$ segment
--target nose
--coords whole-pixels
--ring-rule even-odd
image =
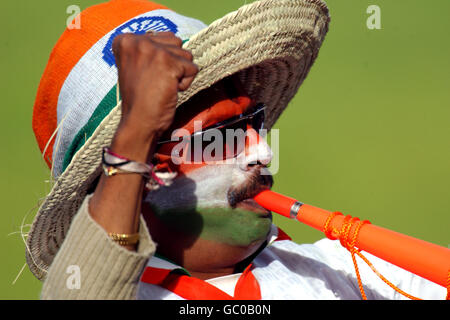
[[[267,143],[265,139],[255,130],[252,128],[248,128],[246,135],[246,142],[245,149],[238,157],[239,168],[245,171],[249,170],[253,166],[258,164],[261,165],[267,165],[272,161],[273,153],[270,147]]]

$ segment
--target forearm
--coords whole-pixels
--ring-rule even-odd
[[[122,103],[122,111],[121,120],[111,145],[112,151],[131,160],[139,162],[146,162],[152,158],[155,145],[160,135],[170,128],[175,115],[179,91],[187,90],[198,71],[197,67],[192,61],[192,54],[182,49],[182,40],[170,32],[161,32],[156,35],[147,34],[143,35],[122,34],[115,37],[112,47],[116,60]],[[145,180],[138,174],[119,174],[114,176],[102,175],[90,204],[91,217],[109,233],[131,234],[137,231]],[[134,250],[133,246],[127,249]]]
[[[49,269],[42,293],[43,299],[126,299],[133,298],[139,278],[148,258],[155,250],[155,245],[151,240],[145,223],[141,216],[141,206],[145,183],[145,179],[138,173],[110,175],[102,174],[90,201],[85,200],[82,207],[72,223],[64,242]],[[121,120],[110,147],[113,152],[134,161],[147,163],[152,158],[157,139],[172,125],[176,110],[178,91],[186,91],[198,71],[197,67],[192,61],[192,55],[182,48],[182,41],[171,32],[161,32],[156,35],[135,35],[126,33],[116,36],[111,47],[115,55],[122,100],[121,111]],[[133,234],[139,231],[140,235],[139,244],[125,247],[119,245],[110,238],[108,233]],[[67,289],[66,282],[69,276],[65,271],[72,265],[79,266],[81,277],[81,289]]]
[[[69,231],[48,272],[42,291],[42,299],[134,299],[141,274],[149,258],[155,252],[155,245],[151,239],[145,222],[141,215],[141,201],[145,181],[140,174],[127,174],[112,176],[102,175],[93,195],[87,196],[71,224]],[[136,161],[145,162],[152,153],[152,139],[148,139],[148,144],[142,143],[128,131],[118,131],[110,148],[117,153]],[[137,245],[129,246],[122,246],[116,243],[109,237],[108,233],[132,234],[139,233],[139,241]]]
[[[102,175],[97,186],[93,196],[89,204],[89,210],[93,219],[109,233],[128,234],[132,234],[137,233],[139,226],[139,218],[141,211],[141,205],[143,190],[145,182],[144,178],[138,174],[119,174],[112,176]],[[126,130],[118,130],[110,148],[115,152],[134,161],[145,162],[152,154],[152,146],[154,143],[154,133],[145,140],[138,139],[136,134]],[[134,250],[134,246],[128,246],[127,249]]]
[[[73,220],[68,233],[52,264],[49,269],[43,285],[41,299],[99,299],[103,300],[108,299],[120,300],[127,299],[135,299],[137,288],[141,274],[148,260],[155,253],[155,246],[142,219],[139,227],[140,241],[135,251],[127,250],[111,240],[103,228],[92,219],[89,213],[88,203],[92,196],[88,196],[83,203]]]

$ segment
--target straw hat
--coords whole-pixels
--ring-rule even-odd
[[[65,31],[53,49],[39,86],[33,113],[33,128],[40,148],[56,180],[51,191],[40,207],[27,238],[27,262],[32,273],[39,279],[43,279],[66,235],[73,217],[77,212],[91,185],[101,173],[101,149],[110,144],[121,117],[121,103],[116,98],[117,71],[111,47],[114,37],[124,32],[143,33],[149,30],[173,32],[184,41],[183,47],[191,52],[199,69],[198,75],[188,90],[179,94],[178,107],[197,93],[230,75],[237,74],[252,99],[266,104],[267,127],[270,129],[293,97],[310,70],[328,29],[329,17],[327,6],[321,0],[260,0],[244,6],[207,26],[200,21],[180,15],[160,5],[143,0],[112,0],[85,10],[80,15],[81,28]]]

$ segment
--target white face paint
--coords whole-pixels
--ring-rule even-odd
[[[155,191],[149,192],[144,200],[157,208],[164,210],[188,207],[202,207],[206,208],[215,207],[220,207],[222,208],[229,207],[227,193],[230,186],[245,182],[245,173],[240,170],[236,160],[234,164],[217,164],[206,165],[175,178],[170,186],[166,187],[162,187]]]

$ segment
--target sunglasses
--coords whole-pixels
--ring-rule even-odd
[[[196,162],[219,161],[234,158],[245,150],[247,131],[249,127],[257,131],[264,129],[265,111],[266,107],[263,103],[259,103],[254,107],[246,112],[228,119],[206,128],[204,130],[195,132],[189,136],[176,137],[169,140],[165,140],[157,142],[157,153],[163,154],[182,159],[187,162]]]

